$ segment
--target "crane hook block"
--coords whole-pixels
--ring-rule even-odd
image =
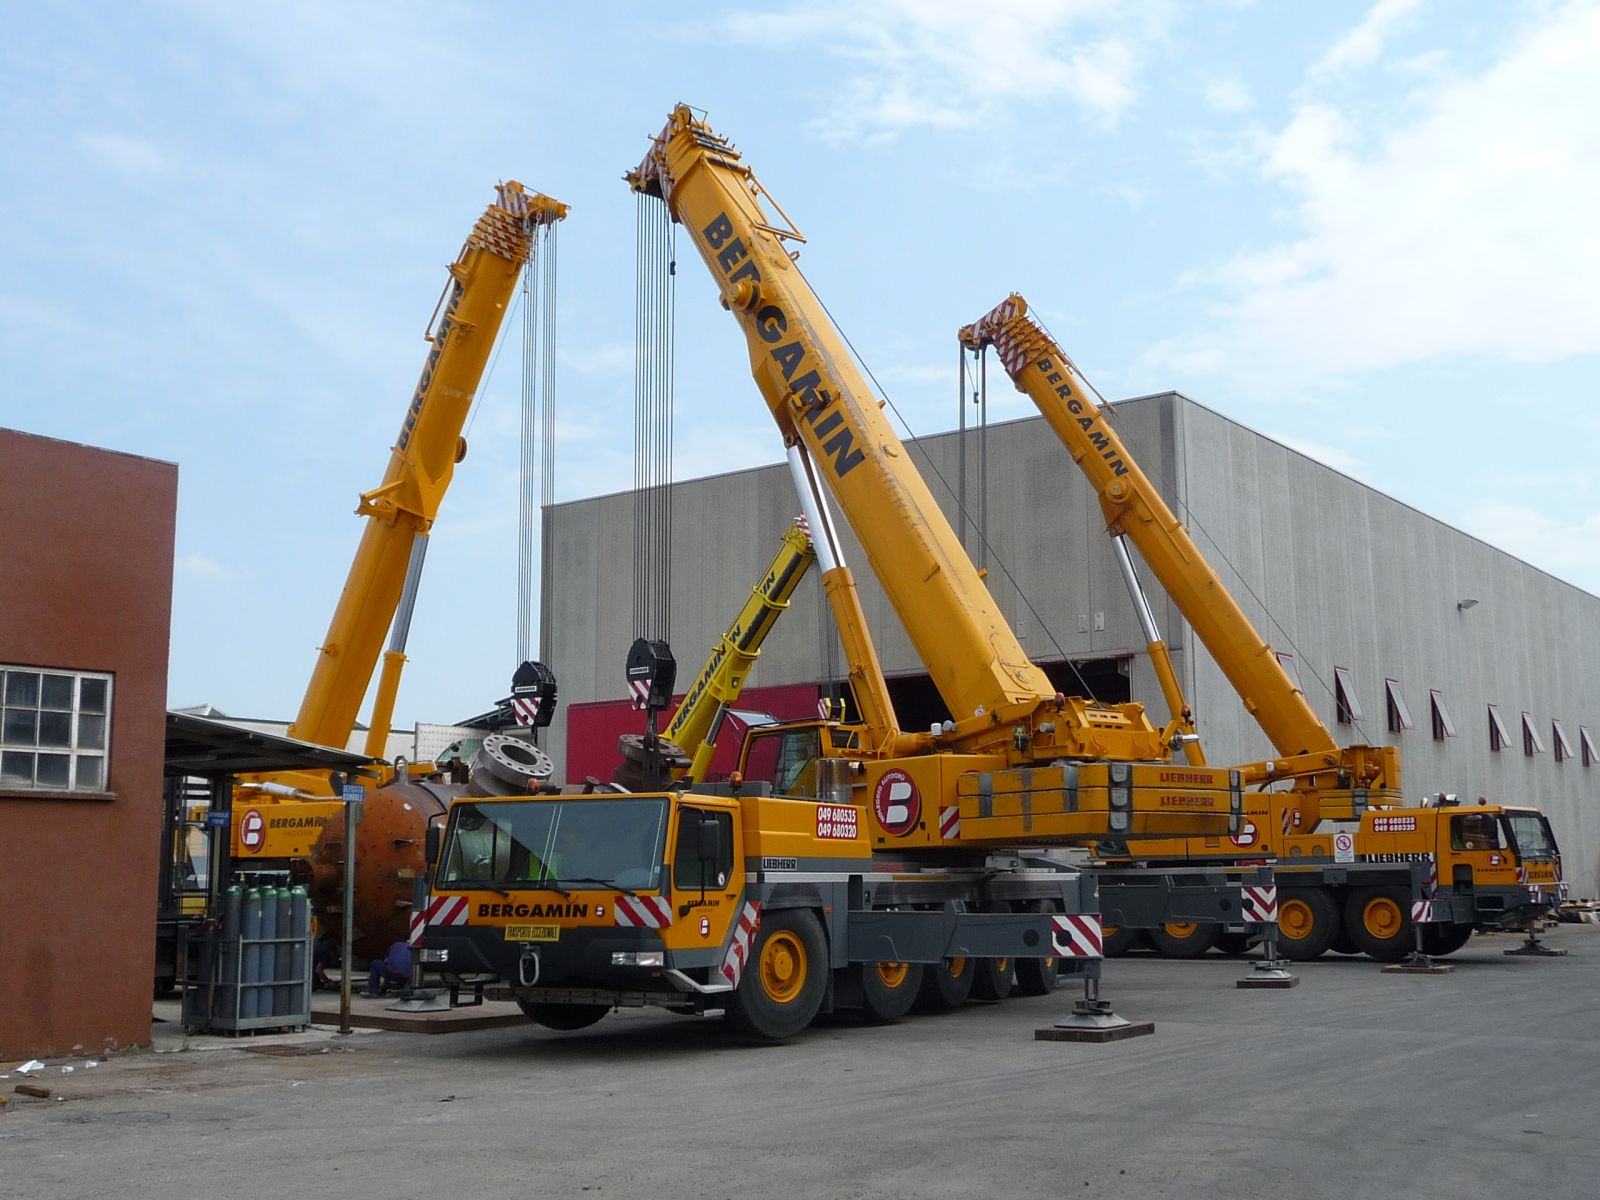
[[[628,654],[626,672],[631,695],[637,708],[661,711],[669,706],[675,685],[676,663],[667,642],[639,637],[633,644]]]

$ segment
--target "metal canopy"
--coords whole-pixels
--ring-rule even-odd
[[[217,776],[294,769],[339,769],[353,772],[377,761],[364,755],[241,728],[226,723],[179,712],[167,711],[164,772],[169,775]]]

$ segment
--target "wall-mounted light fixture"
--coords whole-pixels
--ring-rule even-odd
[[[1477,605],[1480,601],[1475,598],[1465,598],[1458,601],[1457,607],[1459,611],[1465,611]]]

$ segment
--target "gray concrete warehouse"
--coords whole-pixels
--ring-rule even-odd
[[[1117,402],[1111,413],[1128,447],[1340,742],[1399,745],[1408,801],[1441,793],[1540,806],[1552,818],[1574,896],[1595,896],[1600,885],[1600,600],[1174,392]],[[1025,648],[1065,690],[1143,702],[1159,724],[1166,716],[1142,635],[1120,576],[1097,500],[1041,418],[988,426],[985,488],[977,432],[939,434],[912,444],[912,458],[954,524],[959,494],[966,497],[965,543]],[[559,676],[562,705],[548,742],[559,767],[564,761],[567,706],[625,697],[623,661],[635,633],[632,545],[636,497],[629,492],[556,505],[547,525],[544,657]],[[798,509],[786,468],[780,465],[678,483],[671,490],[670,629],[646,631],[668,637],[679,660],[679,686],[688,681],[744,599]],[[1214,662],[1147,572],[1145,583],[1211,762],[1243,762],[1273,753]],[[819,588],[810,576],[767,643],[751,685],[828,684],[846,672]],[[902,726],[942,717],[909,643],[841,514],[836,513],[886,674],[892,677]]]

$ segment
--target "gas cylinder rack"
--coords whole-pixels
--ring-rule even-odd
[[[203,941],[201,980],[184,994],[183,1025],[187,1033],[218,1031],[231,1033],[302,1028],[311,1022],[312,944],[309,903],[304,887],[242,888],[235,884],[224,893],[222,926]]]

